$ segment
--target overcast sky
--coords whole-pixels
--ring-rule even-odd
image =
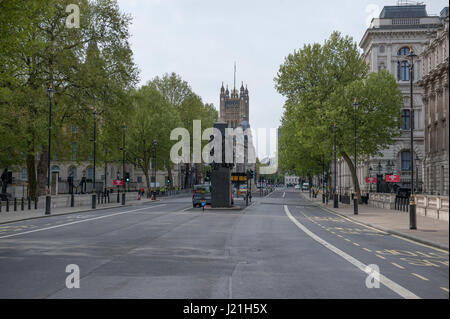
[[[335,30],[351,36],[359,43],[373,14],[377,15],[384,5],[395,5],[397,0],[318,0],[312,1],[296,0],[119,0],[120,9],[133,17],[131,44],[134,54],[135,61],[141,72],[140,76],[142,85],[157,75],[161,75],[167,72],[175,72],[190,84],[193,90],[202,97],[204,102],[213,103],[218,110],[219,104],[219,92],[222,81],[232,87],[233,83],[233,65],[235,60],[237,65],[237,86],[240,87],[241,81],[248,85],[250,100],[250,123],[253,128],[274,128],[279,126],[283,110],[283,97],[278,94],[274,87],[274,78],[285,57],[295,49],[300,49],[305,43],[322,42]],[[425,2],[429,14],[439,14],[440,10],[449,3],[444,0],[429,0]]]

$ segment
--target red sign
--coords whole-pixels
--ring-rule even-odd
[[[115,179],[116,180],[113,180],[114,185],[118,186],[122,186],[123,184],[123,180],[119,180]]]
[[[386,175],[386,182],[400,182],[400,175]]]
[[[366,177],[365,181],[367,182],[365,183],[372,184],[376,184],[377,180],[377,178],[375,177]]]

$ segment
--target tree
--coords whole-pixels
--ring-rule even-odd
[[[387,71],[368,74],[368,68],[351,37],[342,37],[339,32],[334,32],[324,44],[305,45],[302,49],[289,55],[281,66],[275,80],[277,90],[286,97],[284,117],[292,127],[288,130],[295,141],[300,144],[299,148],[302,152],[307,152],[309,159],[328,158],[333,148],[333,124],[337,124],[337,152],[346,162],[350,170],[357,198],[360,199],[360,191],[354,164],[351,159],[353,151],[353,99],[358,98],[359,106],[357,115],[358,137],[358,156],[360,160],[379,154],[381,150],[393,143],[393,138],[399,135],[398,122],[402,100],[402,96],[394,77]]]
[[[202,131],[206,128],[212,127],[214,122],[218,120],[218,113],[213,104],[203,103],[201,97],[194,93],[188,83],[185,81],[178,75],[172,72],[171,74],[165,74],[162,78],[156,77],[148,83],[149,86],[153,86],[162,94],[175,109],[181,120],[181,126],[185,128],[189,131],[191,138],[193,135],[193,120],[201,120]],[[201,163],[196,163],[196,183],[198,183],[202,177],[202,173],[203,171]],[[188,184],[190,172],[190,163],[185,163],[186,174],[185,179],[185,184]],[[169,178],[172,182],[171,167],[172,165],[168,157],[166,160]],[[202,141],[202,147],[206,145],[207,141]],[[192,142],[191,144],[191,155],[192,153]]]
[[[170,150],[175,141],[170,141],[170,132],[181,124],[178,114],[170,103],[153,86],[142,86],[134,95],[134,100],[133,107],[130,111],[131,115],[127,126],[126,145],[127,157],[128,161],[135,164],[143,171],[146,181],[147,188],[150,192],[150,167],[151,161],[154,155],[154,140],[157,140],[157,146],[156,159],[157,167],[162,168],[170,156]]]
[[[73,124],[80,127],[76,137],[80,142],[80,153],[89,152],[89,132],[93,130],[85,128],[91,124],[93,108],[97,109],[103,123],[109,123],[109,115],[125,114],[116,110],[126,107],[123,98],[128,90],[136,83],[137,75],[128,42],[130,17],[121,13],[115,0],[77,1],[38,0],[33,2],[25,1],[20,5],[5,4],[7,15],[19,18],[15,20],[9,19],[3,23],[16,39],[9,37],[0,42],[1,49],[9,43],[11,47],[2,58],[0,69],[0,80],[3,88],[0,92],[0,118],[5,119],[8,113],[14,114],[16,122],[21,123],[8,129],[0,142],[10,153],[9,158],[17,154],[24,154],[26,159],[30,193],[31,197],[44,193],[47,179],[48,103],[47,89],[51,83],[55,89],[52,130],[52,147],[61,159],[70,155],[70,142],[74,137],[68,131],[67,127]],[[66,28],[66,19],[69,14],[65,10],[68,4],[77,4],[80,9],[80,28]],[[15,138],[21,141],[11,148],[11,141]],[[36,166],[36,155],[39,151],[41,156]],[[37,165],[37,181],[35,169]]]

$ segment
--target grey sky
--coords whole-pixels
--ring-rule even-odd
[[[135,61],[141,71],[141,85],[157,75],[172,71],[177,73],[192,86],[193,90],[203,98],[204,102],[213,103],[218,109],[219,101],[219,92],[222,81],[232,87],[233,83],[233,63],[237,62],[237,87],[243,82],[248,85],[250,97],[250,122],[253,128],[269,127],[278,127],[283,109],[283,97],[276,92],[273,79],[285,56],[307,43],[317,42],[321,43],[335,30],[352,36],[358,43],[367,27],[366,23],[370,14],[376,6],[381,10],[384,5],[395,5],[397,0],[353,0],[331,1],[277,0],[119,0],[119,5],[123,11],[133,16],[131,45],[134,51]],[[429,14],[439,14],[440,10],[449,3],[444,0],[430,0],[425,2]]]

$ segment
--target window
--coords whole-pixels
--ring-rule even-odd
[[[140,183],[142,183],[142,176],[138,176],[137,178],[137,182]]]
[[[93,167],[88,167],[87,172],[87,179],[93,180],[94,174],[94,172]]]
[[[401,129],[404,130],[410,130],[410,110],[406,109],[401,111]]]
[[[73,166],[69,168],[69,176],[72,176],[74,181],[75,180],[77,179],[77,172],[76,167]]]
[[[398,51],[398,55],[401,56],[408,56],[410,52],[410,48],[408,47],[403,47]]]
[[[27,177],[27,168],[22,168],[21,171],[21,179],[22,181],[26,181],[28,180]]]
[[[409,67],[409,63],[406,61],[401,61],[403,62],[398,62],[398,79],[402,81],[409,81],[410,79],[409,73],[410,73]]]
[[[74,142],[72,144],[72,153],[71,160],[76,160],[77,158],[77,144],[78,143]]]
[[[401,167],[402,171],[409,171],[411,168],[411,160],[410,151],[403,151],[401,154]]]
[[[381,53],[384,53],[385,52],[385,48],[382,44],[379,49],[380,54]]]

